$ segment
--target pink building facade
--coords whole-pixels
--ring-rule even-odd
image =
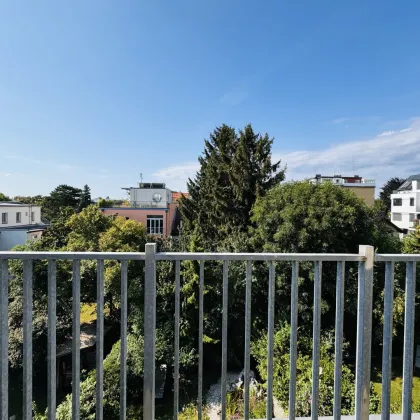
[[[148,234],[168,235],[177,234],[179,226],[177,224],[178,203],[168,203],[167,208],[141,208],[123,207],[101,208],[102,212],[107,215],[118,216],[137,221],[145,226]]]

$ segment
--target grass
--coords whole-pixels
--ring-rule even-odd
[[[391,378],[391,413],[398,414],[402,412],[402,376],[400,376],[400,372]],[[413,403],[412,408],[412,412],[420,412],[420,377],[417,370],[414,374],[413,380],[412,401]],[[379,394],[380,398],[382,394],[382,387],[380,374],[378,374],[373,382],[375,391]]]

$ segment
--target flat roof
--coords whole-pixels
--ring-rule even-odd
[[[0,202],[0,206],[9,207],[40,207],[42,206],[27,204],[15,202]]]

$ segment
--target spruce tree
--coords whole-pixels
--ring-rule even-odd
[[[242,233],[247,231],[250,225],[251,209],[257,197],[264,196],[265,192],[284,179],[284,170],[280,166],[280,162],[272,163],[271,150],[273,140],[267,135],[255,134],[250,124],[237,133],[234,128],[224,125],[216,128],[205,142],[204,154],[199,157],[200,168],[194,180],[189,179],[188,185],[189,198],[181,198],[181,210],[184,222],[183,235],[190,239],[192,234],[197,242],[205,249],[214,249],[233,233]]]

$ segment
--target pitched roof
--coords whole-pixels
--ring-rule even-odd
[[[172,200],[175,201],[176,201],[182,197],[180,196],[184,196],[186,198],[190,197],[189,196],[189,194],[184,192],[172,192]]]

